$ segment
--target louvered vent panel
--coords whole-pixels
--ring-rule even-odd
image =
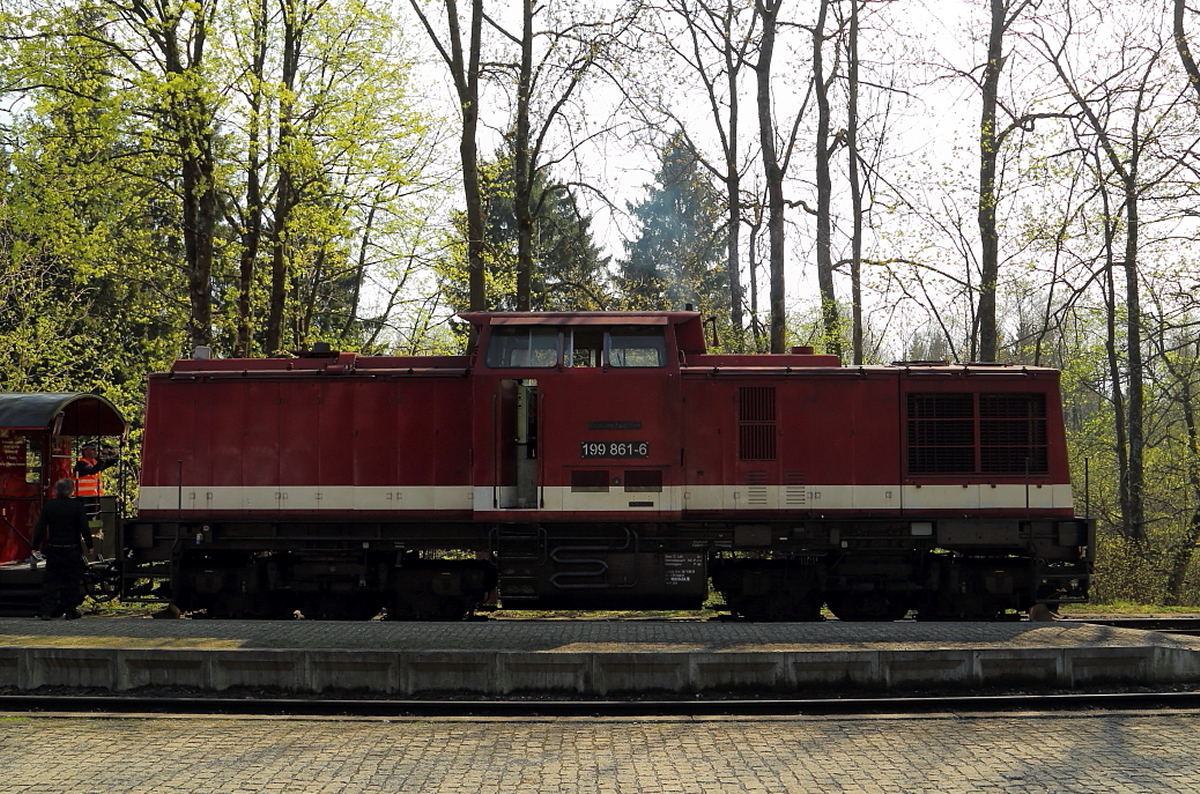
[[[785,473],[785,502],[787,506],[802,506],[806,504],[806,488],[804,484],[804,474],[800,471],[789,471]]]
[[[748,387],[739,388],[739,421],[744,422],[775,422],[775,387],[767,386]]]
[[[776,456],[775,441],[775,425],[742,425],[739,429],[739,458],[743,460],[774,460]]]
[[[766,472],[754,471],[746,474],[748,498],[747,500],[750,505],[762,506],[767,504],[768,500],[766,480]]]
[[[738,454],[740,460],[776,460],[775,387],[748,386],[739,388],[738,414],[739,422],[738,434],[739,444]]]

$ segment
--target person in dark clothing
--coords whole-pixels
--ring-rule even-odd
[[[45,501],[35,524],[32,541],[33,549],[39,549],[44,537],[46,564],[39,617],[46,621],[58,614],[64,614],[68,620],[80,617],[78,607],[82,600],[81,585],[85,569],[79,546],[81,537],[90,552],[94,548],[85,507],[80,501],[71,498],[75,488],[74,480],[63,478],[54,484],[55,498]]]

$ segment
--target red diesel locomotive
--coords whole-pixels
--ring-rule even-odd
[[[1087,598],[1091,522],[1074,515],[1056,370],[1023,366],[914,364],[850,367],[801,347],[782,355],[707,354],[701,317],[695,312],[581,313],[466,313],[479,342],[467,356],[368,357],[334,351],[263,360],[183,360],[148,381],[138,516],[124,525],[123,595],[166,597],[182,610],[217,616],[341,618],[458,619],[487,604],[506,609],[699,608],[714,587],[733,613],[760,620],[819,620],[822,604],[847,621],[893,619],[912,611],[927,619],[996,619],[1044,603]]]

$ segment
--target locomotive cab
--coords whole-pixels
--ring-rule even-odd
[[[680,520],[683,501],[680,362],[688,348],[703,350],[697,313],[468,314],[463,316],[478,326],[480,351],[474,375],[475,519],[494,523],[503,606],[606,608],[635,606],[696,608],[708,593],[704,557],[690,549],[673,550],[660,528]]]

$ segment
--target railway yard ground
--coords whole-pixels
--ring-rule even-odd
[[[475,704],[524,698],[671,699],[677,703],[736,697],[851,698],[865,694],[1128,690],[1134,688],[1200,690],[1200,639],[1178,632],[1177,622],[1160,631],[1067,620],[1048,623],[750,623],[686,620],[492,620],[466,623],[276,622],[87,617],[71,622],[0,618],[0,694],[74,695],[74,707],[0,709],[0,790],[33,794],[163,794],[206,791],[353,794],[372,792],[526,792],[646,794],[705,792],[1087,793],[1200,792],[1200,766],[1194,751],[1200,708],[1074,705],[975,709],[950,700],[915,711],[904,705],[828,715],[799,706],[788,714],[705,712],[555,715],[540,706],[516,715],[402,713],[377,716],[355,710],[324,716],[212,711],[197,715],[108,711],[91,697],[206,694],[233,699],[353,697],[402,705],[405,698],[473,699]]]

